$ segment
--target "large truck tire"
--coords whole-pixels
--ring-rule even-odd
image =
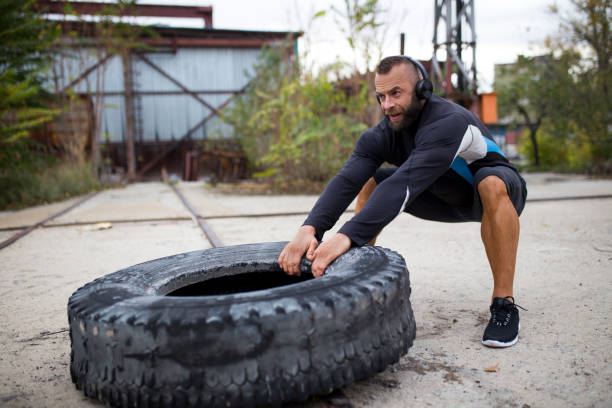
[[[371,376],[397,361],[411,347],[415,334],[415,323],[409,299],[410,292],[409,275],[403,258],[395,252],[378,247],[353,248],[330,265],[322,278],[313,279],[307,260],[301,263],[301,277],[290,277],[281,271],[276,261],[285,242],[224,247],[184,253],[139,264],[102,277],[77,290],[69,299],[68,311],[71,345],[71,379],[86,395],[117,407],[250,407],[279,406],[284,402],[306,400],[309,396],[326,394]]]

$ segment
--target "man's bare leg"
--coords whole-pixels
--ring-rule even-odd
[[[504,298],[508,296],[513,296],[513,285],[520,227],[518,215],[508,195],[505,182],[496,176],[488,176],[477,185],[483,207],[483,216],[481,224],[481,235],[493,275],[494,285],[492,297]]]
[[[370,178],[364,185],[358,195],[355,207],[355,214],[358,214],[362,209],[373,192],[377,185],[374,178]],[[375,245],[376,239],[378,237],[374,237],[368,244],[372,246]]]

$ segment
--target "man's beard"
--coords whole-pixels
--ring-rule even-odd
[[[396,106],[394,109],[384,112],[386,119],[394,131],[398,132],[406,129],[414,123],[418,117],[422,108],[419,99],[415,96],[413,96],[410,105],[406,107],[402,107]],[[392,115],[397,114],[402,113],[402,120],[399,122],[392,122],[389,116]]]

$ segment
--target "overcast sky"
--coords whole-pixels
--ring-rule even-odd
[[[310,38],[309,55],[310,63],[318,67],[332,62],[337,58],[352,63],[356,59],[330,13],[314,22],[308,30],[310,18],[319,10],[329,10],[331,4],[342,10],[344,0],[166,0],[142,0],[137,3],[213,6],[213,27],[219,29],[265,30],[275,31],[308,31]],[[514,61],[519,53],[533,55],[542,52],[542,44],[546,36],[557,32],[559,23],[548,11],[548,7],[554,0],[475,0],[477,66],[481,91],[491,91],[494,64]],[[434,0],[379,0],[385,11],[385,40],[382,44],[384,55],[398,54],[400,49],[400,32],[406,32],[405,53],[417,59],[430,60],[433,50]],[[183,26],[202,27],[202,20],[180,22]],[[569,0],[555,0],[561,9],[569,9]],[[176,25],[167,19],[157,19],[161,23]],[[306,47],[303,40],[300,44],[302,52]]]

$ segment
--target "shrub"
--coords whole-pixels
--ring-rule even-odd
[[[91,191],[100,188],[99,181],[91,174],[91,163],[85,162],[77,165],[61,161],[35,148],[29,143],[12,144],[11,149],[0,149],[0,161],[11,161],[12,166],[0,166],[0,210],[14,209],[56,201]]]
[[[359,119],[368,102],[368,84],[364,81],[356,81],[349,91],[331,82],[328,71],[322,71],[315,78],[311,75],[299,75],[299,69],[290,65],[283,57],[281,48],[264,50],[259,58],[249,88],[233,105],[222,112],[221,118],[234,127],[235,137],[240,141],[255,177],[268,179],[278,188],[287,190],[306,181],[325,182],[337,172],[350,154],[358,137],[368,126]]]
[[[554,130],[554,127],[544,126],[538,134],[538,146],[540,153],[541,161],[539,167],[535,166],[533,159],[533,145],[525,130],[520,137],[520,141],[519,152],[528,159],[529,167],[533,169],[567,172],[592,173],[605,174],[606,172],[598,168],[594,168],[593,153],[592,145],[576,126],[572,129],[568,136],[559,137]]]

